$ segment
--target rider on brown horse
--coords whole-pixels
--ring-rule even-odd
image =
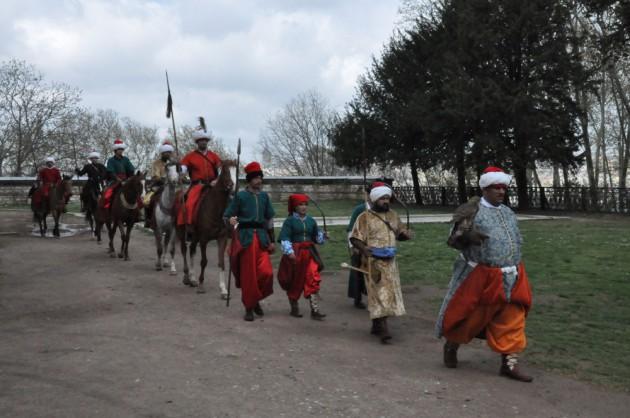
[[[32,196],[33,205],[39,206],[41,202],[49,198],[49,195],[51,187],[61,184],[62,180],[61,171],[56,167],[54,158],[49,156],[45,160],[45,166],[38,171],[36,182],[29,193],[29,196]],[[69,193],[65,198],[66,204],[71,195]]]
[[[171,157],[175,147],[168,141],[164,141],[159,150],[160,152],[160,158],[154,161],[151,168],[151,178],[147,186],[147,190],[151,190],[145,195],[144,202],[145,206],[144,210],[145,214],[145,227],[150,229],[152,220],[154,208],[164,187],[165,179],[167,175],[167,164],[171,161]]]
[[[177,226],[185,225],[189,231],[196,218],[196,212],[201,195],[205,185],[215,186],[217,181],[218,170],[222,163],[220,157],[216,154],[208,149],[208,143],[211,137],[202,129],[193,132],[193,138],[197,145],[197,149],[188,153],[181,161],[183,174],[188,171],[191,181],[191,185],[186,193],[186,200],[184,210],[180,210],[178,214]]]
[[[106,166],[108,177],[114,181],[103,193],[104,198],[99,201],[99,205],[102,202],[104,209],[110,210],[113,197],[120,186],[121,182],[134,175],[134,167],[128,158],[122,155],[126,147],[126,146],[121,139],[115,139],[113,147],[114,155],[108,159]],[[141,198],[138,198],[138,205],[142,208],[142,202]]]
[[[83,189],[81,195],[81,212],[85,212],[90,202],[97,202],[100,194],[102,185],[107,177],[107,171],[105,166],[99,162],[100,154],[95,151],[88,154],[88,163],[84,165],[82,169],[76,168],[75,172],[78,176],[87,175],[88,179],[86,184]]]

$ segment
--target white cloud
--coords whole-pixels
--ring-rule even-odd
[[[199,114],[205,115],[214,133],[233,145],[239,135],[248,149],[253,150],[266,119],[299,93],[309,89],[320,90],[333,106],[340,108],[351,98],[357,77],[368,67],[372,55],[378,55],[394,29],[398,0],[294,1],[285,0],[263,1],[174,1],[122,0],[4,1],[0,25],[0,34],[4,41],[0,46],[0,60],[19,58],[35,65],[51,80],[62,81],[82,89],[85,104],[94,108],[111,108],[126,116],[166,129],[171,122],[164,118],[165,96],[164,69],[168,68],[174,97],[177,123],[193,124]]]

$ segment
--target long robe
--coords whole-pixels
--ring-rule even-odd
[[[362,273],[355,270],[350,270],[349,272],[347,296],[352,299],[359,300],[363,294],[367,294],[367,291],[363,275]],[[366,207],[366,203],[365,202],[356,206],[353,211],[346,230],[349,236],[351,235],[355,222],[359,215],[365,211]],[[351,249],[351,265],[354,267],[360,267],[361,263],[361,257],[355,249]]]
[[[371,319],[392,316],[399,316],[405,314],[399,271],[396,257],[389,259],[379,259],[372,257],[368,259],[362,257],[361,269],[370,272],[369,276],[364,274],[368,296],[368,309]],[[353,228],[351,237],[362,241],[369,247],[379,248],[388,247],[396,247],[397,238],[402,230],[400,219],[396,212],[392,210],[385,212],[374,212],[370,210],[359,215]],[[389,228],[384,221],[390,224]]]

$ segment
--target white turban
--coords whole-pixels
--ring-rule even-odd
[[[380,186],[372,189],[369,196],[371,201],[374,202],[385,196],[392,196],[392,191],[389,187],[385,186]]]
[[[200,129],[195,131],[192,134],[193,139],[195,142],[200,139],[205,139],[209,141],[211,139],[210,138],[209,134]]]
[[[173,152],[174,150],[174,148],[170,143],[166,142],[160,146],[159,151],[160,153],[169,152]]]
[[[55,161],[54,157],[50,156],[49,156],[45,158],[45,162],[48,163],[48,162],[55,163]]]
[[[99,153],[95,151],[88,153],[88,159],[97,158],[97,159],[100,158],[100,153]]]
[[[493,167],[488,167],[480,177],[479,182],[479,188],[483,189],[492,185],[497,184],[502,184],[508,186],[512,179],[512,177],[499,168]]]

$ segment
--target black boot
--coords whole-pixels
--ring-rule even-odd
[[[389,343],[389,340],[393,339],[392,338],[391,333],[390,335],[388,328],[387,317],[383,317],[382,319],[381,317],[382,332],[380,336],[381,340],[382,343],[385,344]]]
[[[299,318],[303,317],[303,316],[300,312],[298,302],[299,301],[295,300],[289,299],[290,305],[291,306],[290,315],[294,317]]]
[[[518,366],[518,355],[515,353],[511,354],[502,354],[502,362],[500,370],[500,375],[505,376],[512,379],[523,382],[532,382],[533,378],[521,372]]]
[[[259,303],[257,303],[253,310],[256,315],[260,316],[264,316],[264,312],[261,307]]]
[[[358,309],[366,309],[366,305],[362,302],[361,294],[359,294],[359,296],[354,299],[354,307]]]
[[[372,323],[371,334],[379,336],[382,333],[381,318],[375,318],[377,319],[372,319]]]
[[[458,362],[457,355],[457,351],[460,344],[446,341],[443,348],[443,359],[444,363],[447,368],[456,368]]]
[[[246,309],[246,312],[244,318],[245,321],[254,321],[254,314],[252,309]]]

